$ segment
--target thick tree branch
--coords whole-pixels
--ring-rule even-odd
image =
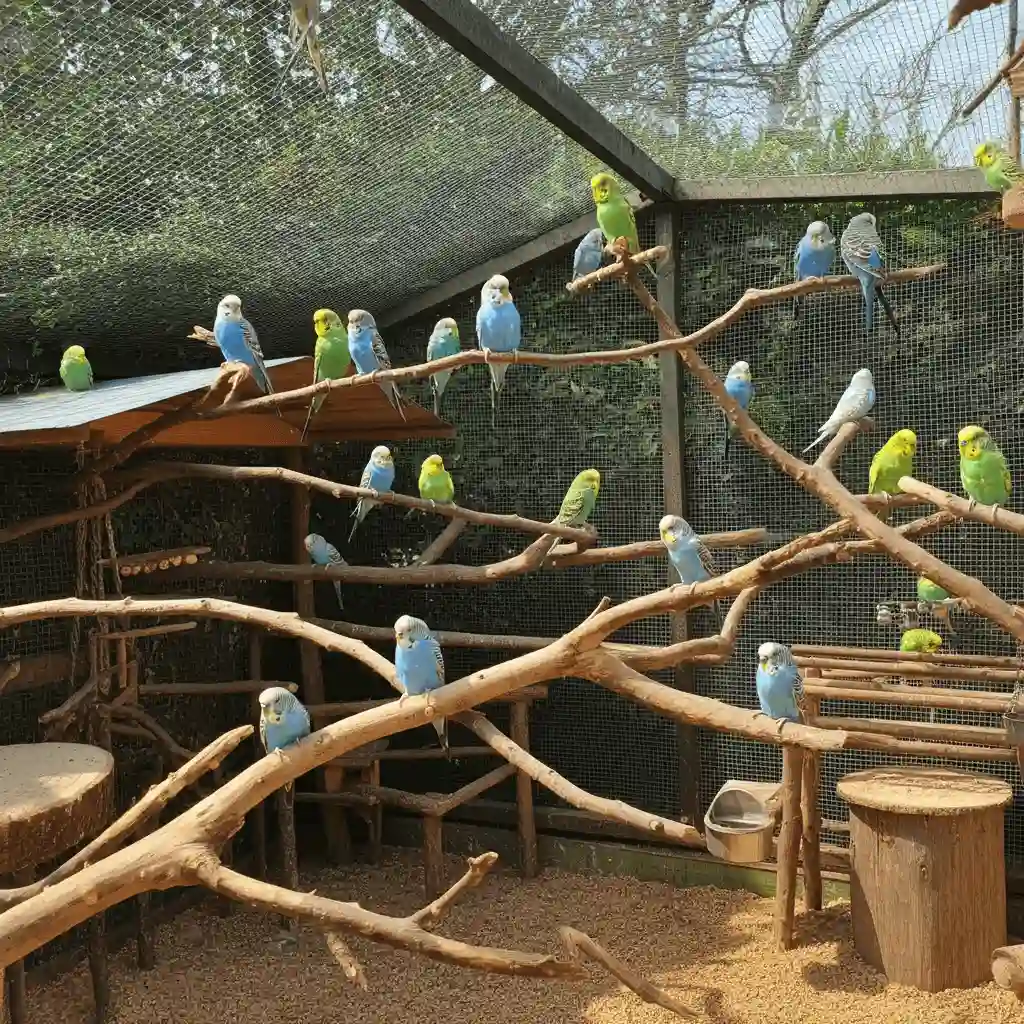
[[[1024,515],[996,506],[975,504],[972,508],[970,501],[910,477],[902,477],[899,482],[899,487],[906,493],[946,510],[960,519],[969,519],[1020,535],[1024,535]]]
[[[498,855],[492,851],[479,856],[468,858],[468,869],[459,880],[439,897],[407,918],[409,922],[428,931],[433,930],[443,919],[454,904],[470,889],[480,886],[498,861]]]

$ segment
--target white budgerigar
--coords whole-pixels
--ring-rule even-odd
[[[844,424],[858,421],[868,415],[874,406],[876,398],[876,394],[872,375],[870,369],[862,368],[855,373],[828,420],[820,427],[818,438],[802,451],[806,453],[827,439],[833,437]]]

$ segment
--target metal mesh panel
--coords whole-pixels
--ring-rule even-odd
[[[918,434],[915,476],[960,494],[956,432],[967,423],[981,423],[992,432],[1014,468],[1024,457],[1017,426],[1022,394],[1021,359],[1015,344],[1024,324],[1019,285],[1022,268],[1022,239],[998,225],[975,221],[978,205],[938,201],[915,205],[870,203],[894,268],[946,261],[948,269],[932,279],[887,289],[903,328],[901,341],[884,325],[865,338],[860,295],[854,291],[810,296],[798,325],[785,305],[768,306],[751,313],[705,347],[703,356],[722,375],[736,358],[749,360],[758,389],[751,414],[777,441],[796,452],[811,442],[856,368],[871,367],[878,392],[874,434],[854,441],[840,462],[839,477],[856,492],[866,491],[870,456],[897,428],[912,427]],[[876,625],[877,601],[915,598],[913,573],[878,557],[829,567],[769,589],[757,600],[746,618],[735,656],[726,667],[698,672],[699,691],[740,706],[755,707],[754,668],[756,647],[765,640],[894,648],[899,644],[900,627]],[[811,218],[827,219],[837,236],[857,206],[739,207],[684,218],[680,235],[683,287],[681,318],[686,330],[699,327],[733,303],[747,287],[768,287],[789,280],[792,249]],[[822,504],[744,447],[733,448],[727,467],[720,458],[722,424],[707,395],[688,382],[686,441],[690,519],[698,530],[759,525],[789,533],[818,529],[832,519]],[[960,570],[976,575],[1009,601],[1024,598],[1017,537],[968,522],[922,542]],[[702,800],[706,804],[727,778],[778,779],[779,750],[702,730]],[[960,617],[957,637],[940,627],[948,648],[964,653],[1014,654],[1014,644],[984,620]],[[845,808],[835,795],[835,781],[848,771],[893,760],[857,752],[823,758],[822,806],[825,819],[845,819]],[[906,718],[908,710],[876,704],[825,702],[825,713]],[[1016,801],[1007,814],[1007,857],[1024,859],[1024,818]],[[997,716],[938,711],[936,721],[998,726]],[[963,767],[1016,781],[1016,767],[1009,763],[969,763]],[[912,509],[892,513],[895,524],[920,515]],[[957,682],[955,687],[985,689],[992,685]]]
[[[626,0],[612,4],[586,2],[479,4],[625,133],[680,177],[749,176],[970,165],[975,144],[1005,133],[1004,100],[997,90],[967,123],[958,121],[959,108],[983,86],[1003,57],[1007,36],[1005,11],[997,8],[974,15],[954,33],[946,34],[947,0],[848,0],[822,3],[803,0]]]

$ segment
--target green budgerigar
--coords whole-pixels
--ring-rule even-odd
[[[620,237],[626,238],[630,254],[640,252],[640,247],[634,211],[624,195],[619,181],[612,175],[604,171],[594,176],[591,181],[591,189],[596,208],[597,222],[605,237],[605,243],[610,244]],[[645,264],[652,276],[657,277],[653,269]]]
[[[93,374],[92,369],[83,347],[78,345],[72,345],[63,354],[59,369],[60,377],[68,390],[77,392],[89,390],[93,384]]]
[[[942,637],[933,631],[921,628],[913,628],[902,633],[900,644],[900,652],[934,653],[943,643]]]
[[[901,429],[892,435],[873,457],[870,467],[868,493],[894,495],[900,493],[899,483],[900,477],[912,475],[912,466],[917,444],[916,434],[910,429]],[[877,514],[883,521],[888,518],[888,509],[884,508]]]
[[[974,162],[983,172],[987,184],[992,188],[1004,194],[1016,185],[1024,184],[1024,172],[1007,152],[997,143],[990,140],[979,145],[974,152]]]
[[[318,309],[313,316],[313,324],[317,339],[315,344],[313,373],[314,383],[329,379],[337,379],[345,376],[350,368],[351,360],[348,343],[347,326],[335,311],[328,309]],[[313,417],[328,396],[324,393],[315,395],[311,402],[302,434],[303,441]]]
[[[594,510],[600,487],[600,472],[592,468],[583,471],[575,477],[564,498],[555,522],[564,526],[581,526],[587,523]]]
[[[450,473],[446,470],[441,456],[437,454],[432,454],[425,459],[422,465],[418,483],[420,498],[441,504],[453,503],[454,499],[454,486]]]
[[[986,430],[979,425],[967,425],[958,432],[958,444],[960,456],[960,475],[962,484],[970,499],[971,509],[977,504],[992,505],[1004,505],[1012,491],[1012,481],[1005,457]]]
[[[926,577],[922,576],[917,579],[916,587],[917,599],[922,603],[919,607],[919,611],[923,612],[928,611],[937,618],[943,621],[951,632],[957,632],[953,627],[950,605],[943,603],[950,600],[951,594],[942,587]]]

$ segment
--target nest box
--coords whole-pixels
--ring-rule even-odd
[[[1024,185],[1016,185],[1004,194],[1002,198],[1002,219],[1006,227],[1018,230],[1024,230]]]

